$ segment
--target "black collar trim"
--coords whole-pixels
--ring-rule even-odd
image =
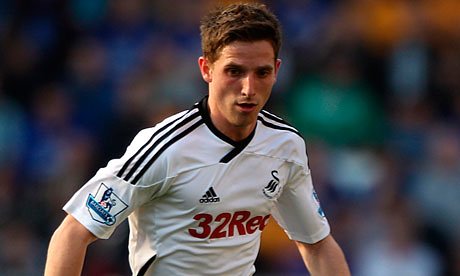
[[[235,141],[230,138],[218,130],[214,125],[211,120],[207,101],[209,96],[205,96],[200,102],[198,106],[201,114],[204,121],[207,126],[211,131],[215,135],[222,140],[231,145],[235,148],[225,155],[220,161],[220,162],[224,163],[228,162],[241,152],[250,142],[254,138],[256,128],[252,131],[248,137],[240,141]]]

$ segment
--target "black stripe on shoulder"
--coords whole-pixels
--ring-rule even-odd
[[[260,114],[261,113],[268,118],[279,123],[292,127],[293,127],[292,125],[283,119],[265,110],[261,110]]]
[[[185,117],[192,111],[198,107],[198,104],[196,104],[182,116],[168,123],[153,133],[152,135],[149,139],[143,146],[139,148],[137,152],[127,160],[123,166],[117,174],[117,177],[122,177],[128,167],[135,158],[151,143],[154,138],[166,129],[178,121],[184,118]]]
[[[200,119],[192,125],[170,140],[159,149],[148,162],[144,165],[140,171],[134,178],[131,183],[135,185],[148,169],[153,163],[160,155],[163,152],[169,147],[176,142],[184,137],[191,132],[204,123],[203,119]],[[152,150],[156,145],[151,147]],[[133,173],[134,171],[134,167],[132,171]],[[149,150],[150,154],[151,150]],[[139,164],[142,163],[141,161]]]
[[[153,133],[151,137],[149,139],[143,146],[139,148],[137,152],[126,161],[123,166],[117,174],[117,177],[122,177],[128,167],[131,163],[145,148],[149,144],[150,144],[153,139],[160,133],[187,115],[192,109],[187,112],[187,113],[180,117],[168,123]]]
[[[304,139],[300,133],[301,132],[299,132],[291,126],[285,123],[283,124],[287,126],[285,126],[274,124],[265,120],[262,116],[258,116],[258,120],[262,122],[262,124],[270,128],[281,130],[284,130],[292,132],[296,134],[303,139]]]
[[[158,145],[170,136],[177,130],[193,120],[200,116],[201,115],[197,112],[198,113],[193,114],[180,122],[169,130],[156,140],[144,154],[139,158],[131,169],[128,173],[123,179],[129,182],[129,180],[134,174],[141,165]]]

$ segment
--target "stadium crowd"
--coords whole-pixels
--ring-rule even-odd
[[[460,275],[460,16],[460,2],[456,0],[297,0],[279,1],[264,1],[279,17],[284,29],[281,72],[267,108],[295,125],[305,136],[313,179],[334,235],[344,250],[354,275],[372,276],[399,275]],[[198,31],[199,17],[217,1],[207,0],[186,1],[178,0],[37,0],[0,1],[0,275],[42,275],[49,237],[65,215],[61,208],[74,192],[109,160],[120,156],[135,133],[142,128],[151,126],[169,114],[188,108],[206,94],[206,87],[199,74],[196,59],[201,54]],[[263,233],[262,249],[256,264],[257,275],[301,275],[306,273],[299,254],[276,225],[272,224]],[[109,240],[96,242],[89,249],[84,275],[128,275],[126,223]]]

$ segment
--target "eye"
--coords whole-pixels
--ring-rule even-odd
[[[261,78],[264,78],[270,75],[272,71],[273,70],[267,69],[261,69],[257,71],[257,76]]]
[[[242,70],[238,68],[233,67],[231,68],[227,68],[226,72],[231,76],[233,77],[237,77],[241,75],[242,75]]]

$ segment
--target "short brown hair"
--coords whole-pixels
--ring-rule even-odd
[[[208,59],[211,63],[215,62],[219,57],[221,50],[229,44],[235,41],[241,41],[250,42],[264,40],[269,41],[272,45],[274,50],[275,58],[277,58],[281,45],[281,29],[279,21],[273,13],[269,11],[265,5],[258,3],[243,3],[241,4],[234,4],[227,6],[219,7],[202,18],[200,27],[203,56]]]

